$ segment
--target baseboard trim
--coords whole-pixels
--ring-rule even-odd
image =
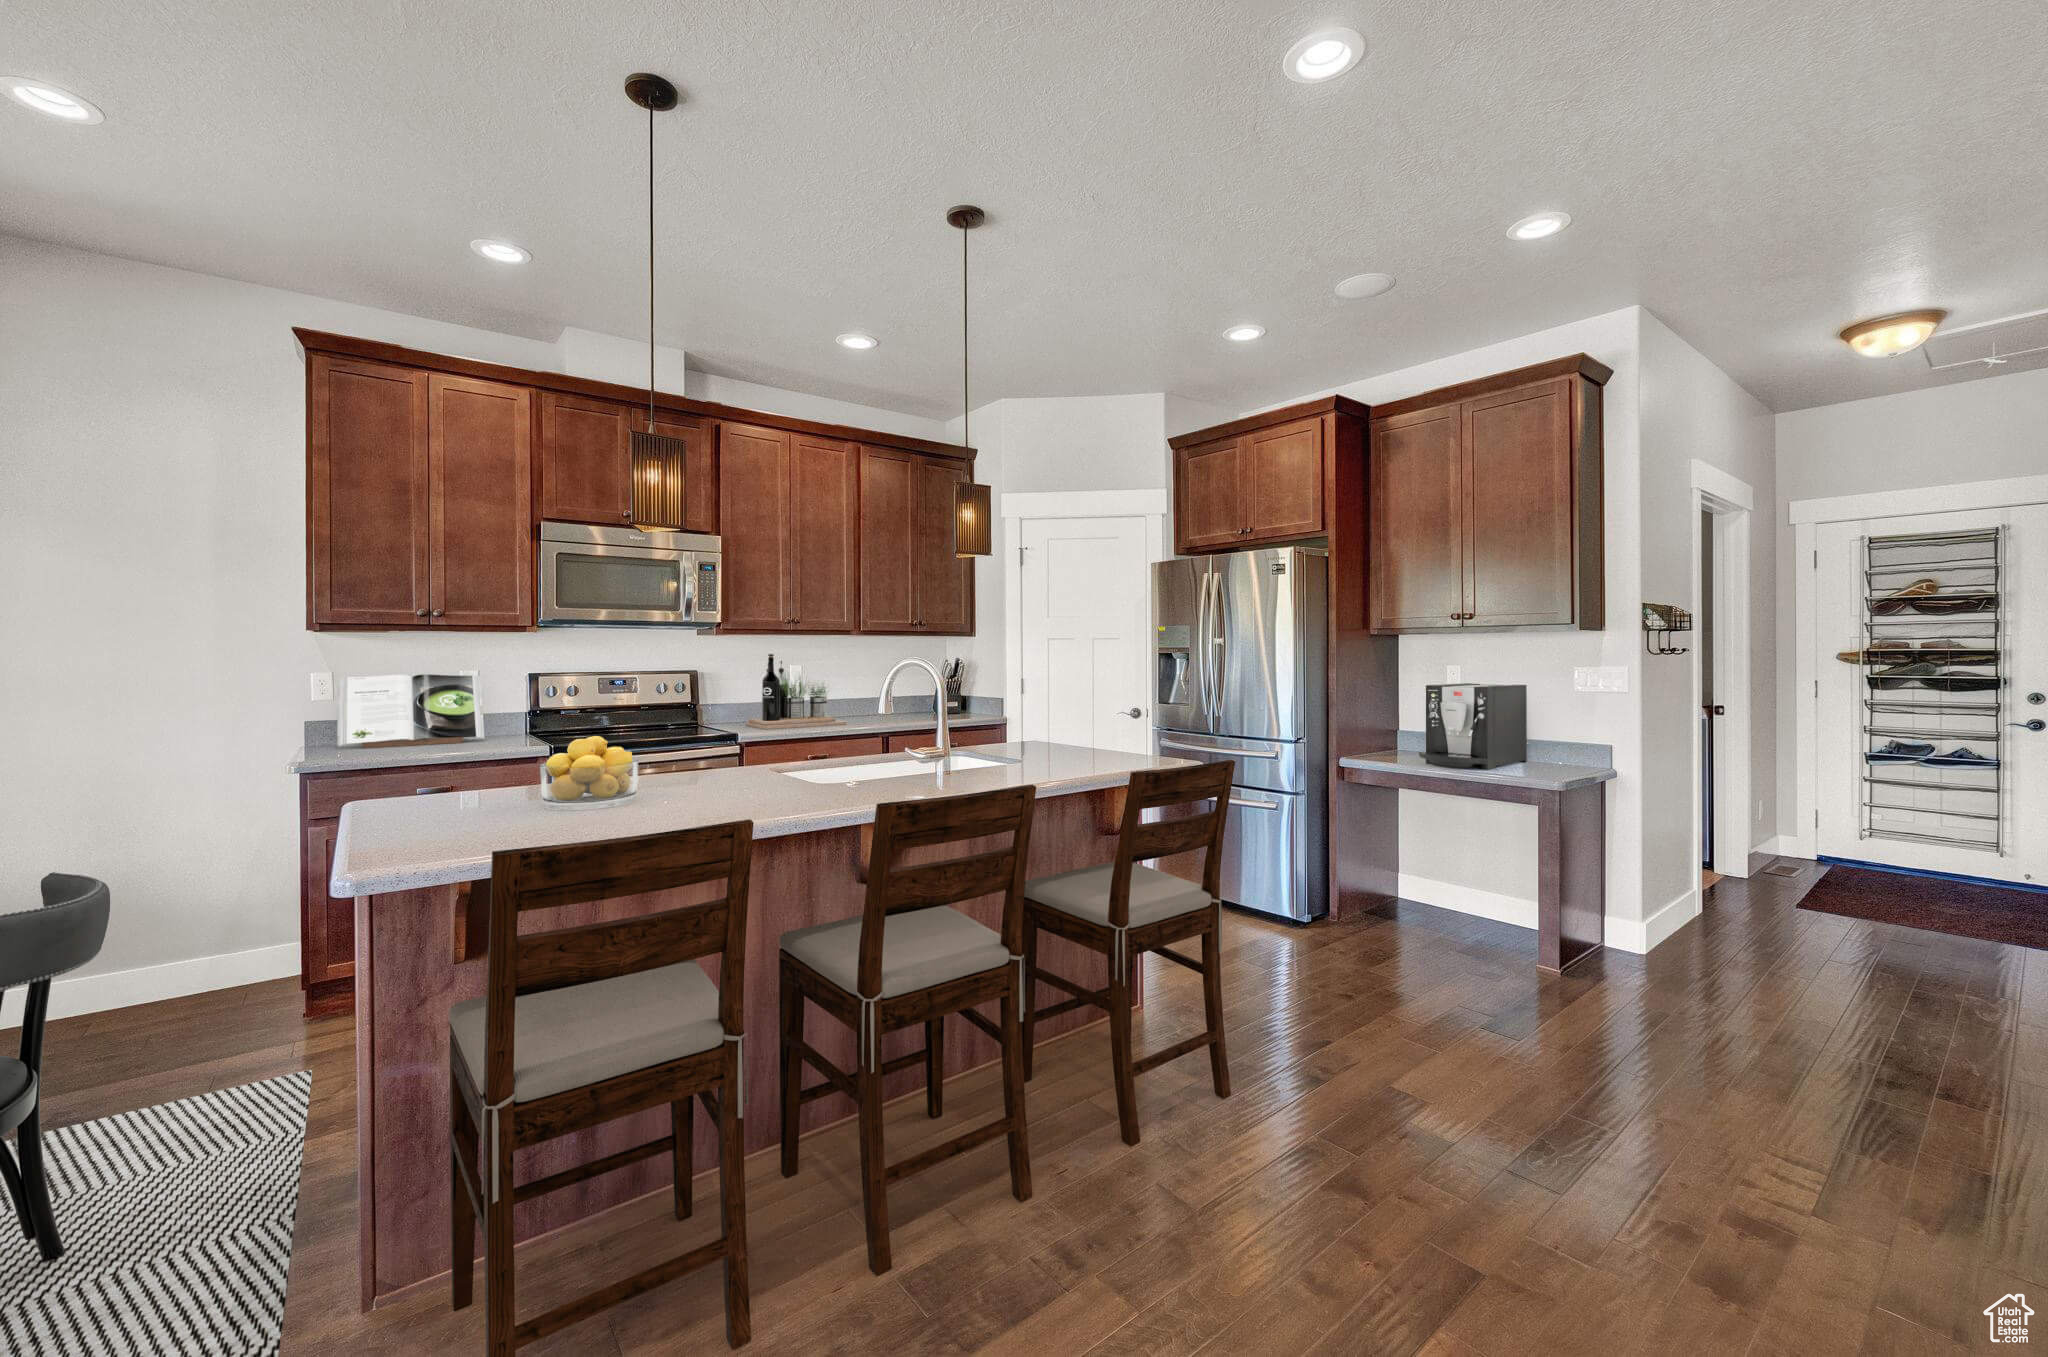
[[[1768,854],[1774,856],[1797,856],[1793,851],[1794,845],[1790,836],[1780,834],[1766,839],[1752,850],[1752,854]]]
[[[1603,933],[1605,946],[1639,955],[1648,953],[1701,913],[1701,893],[1696,888],[1689,889],[1640,921],[1610,916],[1606,919]]]
[[[1397,893],[1401,898],[1534,930],[1538,920],[1536,901],[1405,873],[1398,874]]]
[[[166,1000],[204,992],[297,975],[301,965],[299,944],[291,943],[110,972],[60,977],[52,983],[49,1017],[53,1020]],[[0,1028],[20,1024],[26,990],[10,990],[0,1004]]]

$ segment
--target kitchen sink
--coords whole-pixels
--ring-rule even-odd
[[[995,756],[955,753],[942,760],[921,760],[906,756],[867,763],[814,768],[784,769],[784,775],[812,783],[827,784],[847,784],[882,779],[912,776],[922,773],[959,772],[998,767],[1018,760]]]

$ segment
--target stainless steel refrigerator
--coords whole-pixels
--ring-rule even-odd
[[[1231,762],[1235,771],[1223,856],[1221,895],[1230,903],[1302,923],[1324,915],[1328,910],[1325,657],[1328,620],[1328,560],[1321,550],[1272,548],[1163,562],[1154,566],[1154,748],[1162,756]]]

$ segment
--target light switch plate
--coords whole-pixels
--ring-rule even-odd
[[[1455,665],[1446,665],[1444,682],[1454,684],[1462,682],[1462,667]]]
[[[1629,674],[1626,666],[1593,666],[1589,667],[1574,667],[1574,690],[1581,692],[1612,693],[1626,693],[1629,689]]]
[[[332,700],[333,694],[332,673],[316,672],[309,675],[310,699],[314,701]]]

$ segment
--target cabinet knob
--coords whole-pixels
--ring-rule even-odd
[[[444,610],[440,609],[434,609],[431,613],[431,617],[439,617],[444,616]]]
[[[428,616],[428,611],[425,609],[417,609],[414,614],[418,617],[424,617]]]

